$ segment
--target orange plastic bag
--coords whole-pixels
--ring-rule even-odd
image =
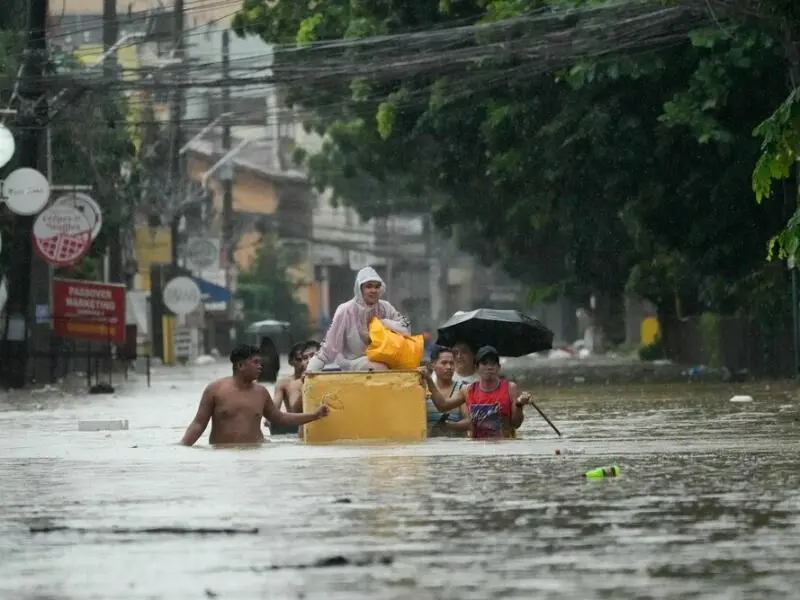
[[[373,318],[369,325],[370,344],[366,351],[366,356],[370,361],[382,363],[391,369],[414,369],[420,366],[424,353],[424,341],[422,335],[412,336],[407,336],[394,331],[388,327],[378,318]]]

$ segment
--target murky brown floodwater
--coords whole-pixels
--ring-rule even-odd
[[[529,412],[522,440],[494,445],[443,439],[410,446],[308,447],[286,437],[257,450],[187,449],[176,445],[206,383],[223,365],[157,376],[151,389],[130,387],[117,397],[32,398],[26,411],[6,406],[0,417],[0,599],[251,599],[409,599],[588,598],[797,598],[800,573],[800,451],[795,393],[756,386],[589,389],[553,393],[540,403],[568,438],[560,442],[533,411]],[[77,432],[78,418],[129,418],[131,430],[111,433]],[[624,471],[621,479],[587,482],[580,476],[585,470],[616,461]],[[755,394],[755,404],[729,404],[730,394],[743,389]]]

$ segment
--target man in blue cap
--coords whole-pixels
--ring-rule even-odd
[[[427,371],[421,370],[427,384],[433,404],[442,414],[461,407],[462,421],[450,427],[458,427],[468,430],[473,439],[508,439],[516,437],[516,431],[524,421],[523,407],[530,402],[530,394],[519,390],[516,384],[500,377],[500,365],[499,354],[493,346],[483,346],[477,352],[475,357],[478,379],[467,386],[460,389],[456,395],[449,399],[445,398]]]

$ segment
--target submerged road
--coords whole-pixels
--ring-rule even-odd
[[[0,408],[0,598],[17,600],[257,598],[347,600],[534,598],[540,599],[645,598],[796,598],[800,575],[800,458],[796,392],[762,386],[665,386],[577,389],[545,393],[540,405],[566,435],[560,441],[531,408],[520,440],[497,443],[429,439],[425,444],[313,447],[283,435],[258,450],[212,450],[207,447],[207,432],[196,449],[177,446],[208,380],[228,373],[227,364],[157,371],[151,388],[135,381],[113,396],[33,395]],[[129,419],[129,431],[78,432],[78,419]],[[623,478],[585,481],[583,471],[615,462],[622,466]],[[728,401],[733,392],[753,393],[756,402],[739,405]]]

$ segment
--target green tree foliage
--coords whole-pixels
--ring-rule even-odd
[[[52,165],[52,180],[60,185],[93,185],[92,195],[103,210],[103,227],[84,260],[73,268],[65,269],[63,275],[75,278],[98,279],[101,275],[101,258],[111,244],[120,244],[121,240],[112,238],[118,236],[120,229],[132,229],[134,208],[139,199],[139,188],[137,176],[143,166],[134,141],[134,132],[124,125],[129,104],[123,94],[84,94],[77,91],[68,93],[64,103],[52,106],[56,111],[51,122],[53,158]],[[68,55],[59,59],[59,70],[78,76],[86,67]]]
[[[250,270],[239,274],[237,282],[237,295],[243,302],[246,323],[269,319],[288,321],[291,325],[290,332],[292,339],[304,339],[308,336],[310,320],[308,308],[305,304],[297,300],[295,296],[298,287],[291,279],[288,273],[295,259],[282,250],[276,242],[274,234],[267,233],[261,236],[255,260]]]
[[[52,106],[54,113],[50,121],[52,181],[59,185],[94,186],[92,194],[102,209],[104,226],[84,259],[74,267],[57,270],[56,275],[82,279],[99,279],[102,275],[101,258],[109,245],[122,243],[113,233],[117,226],[132,228],[133,210],[139,199],[141,173],[148,168],[134,145],[134,132],[125,126],[125,117],[128,110],[127,101],[122,93],[83,94],[77,88],[71,90]],[[24,47],[24,10],[20,9],[17,20],[10,19],[5,30],[0,30],[0,100],[8,102]],[[58,53],[51,57],[49,68],[54,73],[72,74],[78,78],[85,67],[75,57],[64,53]],[[6,233],[11,225],[11,219],[0,221],[0,233]],[[60,86],[48,90],[49,98],[56,97],[61,90]],[[3,171],[8,172],[18,166],[16,156]],[[13,133],[20,125],[12,118],[7,123]],[[12,256],[6,251],[0,258],[0,266]],[[46,122],[36,126],[44,129]],[[45,170],[44,163],[39,169]]]
[[[770,36],[770,42],[776,46],[780,54],[779,61],[785,71],[790,90],[785,91],[780,103],[770,98],[769,108],[774,111],[755,128],[754,135],[761,140],[761,152],[752,174],[752,187],[759,203],[772,196],[776,190],[786,191],[785,182],[795,175],[795,189],[800,189],[800,175],[797,169],[800,143],[800,3],[790,0],[761,0],[757,2],[733,3],[734,8],[741,11],[742,20],[748,22],[757,21],[762,37]],[[800,194],[795,191],[795,210],[783,229],[768,241],[768,258],[792,259],[795,263],[800,256]],[[758,90],[751,87],[748,92]]]
[[[322,152],[306,159],[316,186],[333,188],[338,198],[356,208],[365,217],[430,210],[441,229],[455,234],[466,247],[490,262],[500,260],[512,273],[528,283],[581,295],[591,291],[617,295],[625,286],[657,302],[664,312],[673,311],[678,298],[686,311],[730,311],[745,305],[753,293],[747,286],[762,269],[765,244],[791,214],[783,204],[759,205],[752,201],[750,174],[761,150],[752,132],[786,94],[785,55],[770,37],[750,24],[699,29],[684,44],[641,55],[579,62],[567,70],[537,75],[511,59],[484,61],[450,77],[415,76],[392,82],[362,78],[313,82],[291,88],[288,99],[313,111],[307,127],[325,136]],[[495,19],[518,15],[544,5],[575,5],[583,2],[507,0],[453,3],[419,0],[401,5],[349,2],[313,4],[248,0],[234,22],[238,32],[257,33],[270,42],[333,40],[431,28],[472,18]]]
[[[24,2],[20,0],[10,0],[9,4],[0,13],[0,107],[6,108],[12,95],[24,41],[19,33],[22,29],[25,18]],[[5,209],[0,206],[0,235],[4,243],[4,249],[0,251],[0,281],[6,273],[11,256],[8,247],[11,229],[11,222],[8,216],[4,217]],[[10,170],[10,166],[0,169],[0,178],[5,177]],[[0,115],[4,122],[10,120]]]

